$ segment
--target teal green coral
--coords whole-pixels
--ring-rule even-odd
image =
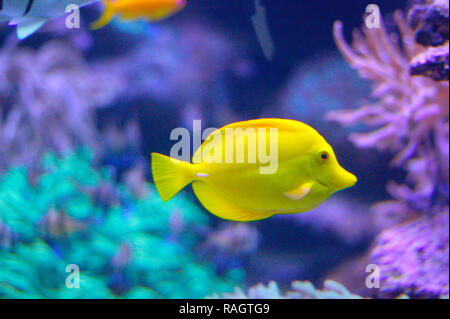
[[[115,184],[107,169],[96,169],[91,165],[92,155],[87,149],[60,158],[50,153],[43,158],[40,172],[34,175],[25,168],[10,169],[0,180],[0,298],[201,298],[214,292],[230,291],[243,280],[243,272],[238,268],[219,277],[210,263],[203,261],[191,252],[200,240],[198,231],[207,226],[209,217],[185,197],[181,196],[163,204],[153,187],[149,185],[150,193],[142,198],[136,198],[122,185]],[[66,266],[70,264],[77,264],[80,269],[80,288],[66,288],[67,271]],[[184,227],[173,230],[170,224],[174,214],[181,216]],[[110,192],[103,201],[97,190],[105,189]]]

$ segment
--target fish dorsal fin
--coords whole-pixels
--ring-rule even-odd
[[[313,181],[308,181],[304,183],[303,183],[299,186],[289,191],[284,193],[285,196],[292,200],[298,201],[299,200],[305,197],[311,190],[313,183]]]
[[[243,222],[261,220],[272,216],[275,213],[271,212],[254,211],[244,208],[238,207],[238,206],[222,197],[216,190],[206,182],[197,181],[193,183],[193,189],[197,197],[205,208],[210,212],[216,216],[223,219]]]
[[[306,129],[311,127],[301,122],[293,120],[286,119],[270,118],[263,118],[261,119],[251,120],[233,123],[225,126],[221,129],[230,128],[235,128],[239,127],[243,129],[250,128],[277,128],[283,131],[302,131]]]
[[[21,40],[25,39],[26,38],[35,32],[40,28],[42,27],[42,25],[48,20],[41,18],[24,18],[20,20],[12,22],[13,24],[17,22],[17,37]]]

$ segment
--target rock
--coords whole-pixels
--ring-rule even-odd
[[[449,4],[448,0],[428,0],[423,4],[419,4],[412,7],[408,14],[408,20],[410,25],[415,31],[415,41],[424,46],[440,46],[449,40],[449,26],[448,22],[449,16]]]

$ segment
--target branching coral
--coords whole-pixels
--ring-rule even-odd
[[[345,41],[342,32],[342,22],[336,22],[334,26],[334,35],[338,48],[353,68],[357,69],[361,77],[372,81],[374,85],[372,96],[376,101],[372,104],[361,107],[355,110],[343,110],[330,112],[327,118],[345,125],[349,125],[361,122],[369,126],[375,126],[376,130],[365,133],[352,133],[349,138],[355,145],[362,148],[374,147],[380,150],[389,150],[396,153],[391,165],[405,168],[407,175],[405,183],[400,185],[394,182],[387,184],[387,190],[396,200],[378,204],[375,208],[380,214],[396,217],[395,223],[426,211],[431,212],[438,201],[439,205],[435,212],[441,210],[448,202],[448,190],[449,172],[448,167],[449,155],[448,151],[449,135],[448,109],[449,87],[447,82],[437,82],[427,77],[409,75],[409,61],[425,49],[414,42],[413,32],[409,27],[400,11],[396,11],[394,17],[401,33],[401,46],[386,31],[385,27],[369,29],[363,27],[363,32],[355,30],[353,34],[353,43],[351,48]]]
[[[89,145],[94,148],[98,143],[98,136],[95,128],[94,117],[95,108],[107,105],[116,95],[115,78],[104,72],[94,72],[77,50],[61,42],[48,42],[37,51],[27,48],[19,47],[14,43],[9,42],[0,51],[0,170],[6,169],[7,165],[37,162],[41,154],[50,148],[59,152],[68,151],[80,145]]]
[[[200,298],[217,291],[231,291],[233,286],[242,279],[242,271],[236,268],[225,273],[222,278],[217,275],[212,265],[205,262],[190,252],[200,241],[199,231],[207,225],[208,217],[186,198],[180,197],[163,205],[152,186],[147,184],[148,192],[138,199],[121,185],[116,185],[106,170],[95,170],[91,165],[91,152],[81,151],[63,158],[50,154],[44,158],[40,173],[30,179],[29,170],[22,168],[10,169],[0,180],[0,287],[0,298],[22,297],[27,298],[110,298],[114,297],[135,298]],[[80,288],[66,288],[66,267],[72,263],[80,267]]]
[[[410,70],[427,49],[413,40],[418,38],[405,20],[401,12],[397,11],[394,15],[394,19],[400,31],[400,44],[394,36],[388,34],[385,26],[353,32],[352,48],[347,44],[342,33],[342,22],[336,22],[334,26],[334,35],[337,46],[352,67],[358,70],[360,76],[373,82],[374,86],[372,96],[376,101],[372,104],[353,110],[335,111],[328,114],[329,119],[348,125],[362,122],[377,129],[367,133],[353,133],[349,137],[356,146],[363,148],[376,148],[380,150],[389,150],[395,154],[391,164],[406,171],[406,180],[401,184],[392,181],[387,185],[387,189],[394,199],[373,205],[381,226],[392,226],[410,219],[416,220],[384,230],[375,241],[371,254],[370,261],[380,267],[381,286],[377,296],[384,297],[392,297],[403,293],[413,297],[448,297],[449,272],[448,251],[449,153],[449,85],[447,81],[437,81],[435,77],[425,73],[417,75]],[[448,13],[448,1],[437,1],[446,4]]]

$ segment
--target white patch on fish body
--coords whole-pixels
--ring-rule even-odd
[[[68,5],[73,4],[77,5],[81,7],[99,1],[97,0],[0,0],[0,22],[5,21],[10,21],[9,26],[17,25],[17,33],[19,39],[23,39],[35,32],[48,20],[53,19],[66,14],[66,9]]]

